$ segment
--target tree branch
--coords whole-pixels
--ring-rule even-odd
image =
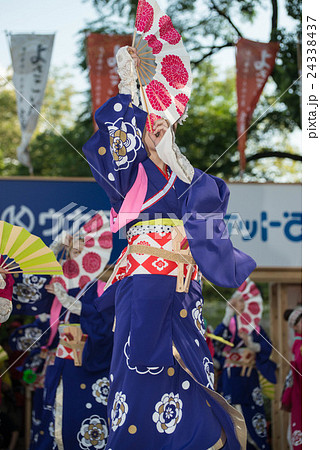
[[[222,49],[227,47],[231,47],[235,46],[235,43],[230,42],[219,46],[212,46],[210,50],[206,53],[198,60],[193,62],[193,63],[195,66],[199,64],[203,61],[208,57],[212,55],[218,51]],[[193,51],[198,49],[193,49],[189,51]]]
[[[272,8],[272,13],[271,28],[270,41],[276,40],[276,37],[278,25],[278,1],[276,0],[271,0]]]
[[[211,3],[213,7],[218,13],[221,16],[225,18],[234,29],[237,32],[238,36],[242,38],[243,36],[239,29],[237,28],[229,16],[217,6],[214,0],[211,0]]]
[[[298,154],[294,154],[287,152],[274,151],[268,150],[267,149],[253,155],[251,155],[246,158],[247,162],[258,160],[264,158],[276,157],[282,159],[287,158],[296,161],[302,161],[302,156]]]

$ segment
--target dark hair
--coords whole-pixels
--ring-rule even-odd
[[[288,321],[289,317],[293,311],[293,309],[287,309],[286,311],[285,309],[283,316],[284,320]]]
[[[294,310],[295,309],[288,309],[284,311],[284,315],[283,316],[284,320],[288,321],[289,318],[291,314]],[[297,318],[294,324],[295,325],[297,325],[300,320],[302,316],[302,311],[301,313]]]

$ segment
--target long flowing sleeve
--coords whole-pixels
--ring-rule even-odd
[[[226,213],[230,191],[224,181],[216,177],[204,173],[198,169],[194,169],[195,173],[191,184],[181,196],[182,204],[182,211],[184,223],[192,255],[204,276],[210,281],[219,286],[236,288],[241,285],[255,268],[256,264],[252,258],[233,246],[223,219]]]
[[[121,80],[118,86],[120,94],[128,94],[132,97],[132,101],[137,107],[139,104],[139,98],[137,86],[137,74],[134,61],[128,52],[128,45],[119,49],[116,55],[118,71]]]
[[[266,379],[272,383],[276,383],[276,363],[269,359],[272,351],[272,344],[270,340],[264,330],[261,327],[259,333],[255,330],[252,334],[252,337],[255,343],[258,343],[260,346],[260,351],[256,353],[256,367]]]
[[[81,301],[72,296],[68,295],[67,291],[64,288],[60,283],[53,283],[55,296],[57,297],[61,304],[73,314],[75,314],[79,316],[81,315],[81,310],[82,306]]]
[[[144,147],[142,140],[147,114],[143,111],[132,104],[130,95],[123,94],[120,94],[110,99],[96,111],[95,116],[99,129],[84,145],[83,151],[90,166],[93,175],[97,182],[105,191],[108,196],[113,207],[118,212],[125,196],[133,185],[138,173],[139,164],[147,159],[147,153]]]
[[[114,305],[110,305],[100,312],[96,307],[96,304],[100,302],[101,297],[99,297],[95,288],[93,287],[90,293],[82,298],[82,307],[80,319],[81,327],[82,331],[88,335],[88,336],[83,353],[83,367],[90,372],[105,370],[108,372],[110,367],[113,345],[113,333],[112,331],[114,319]]]

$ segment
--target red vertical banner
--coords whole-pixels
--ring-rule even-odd
[[[272,72],[275,64],[275,60],[279,47],[279,43],[275,42],[263,43],[256,42],[241,38],[237,44],[236,57],[237,79],[237,89],[238,111],[237,118],[238,149],[240,154],[240,170],[244,171],[246,163],[245,154],[247,131],[255,108],[268,78]]]
[[[91,33],[87,39],[87,57],[91,87],[92,101],[92,109],[93,115],[98,108],[110,98],[118,94],[118,85],[120,81],[117,69],[116,54],[120,47],[132,44],[132,35],[114,35]],[[94,120],[94,126],[96,132],[97,126]]]

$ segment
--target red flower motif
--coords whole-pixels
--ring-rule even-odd
[[[238,289],[238,291],[243,292],[245,289],[247,285],[247,283],[245,280]]]
[[[152,108],[158,111],[164,111],[170,106],[171,102],[170,94],[169,93],[163,84],[156,80],[152,80],[146,88],[146,92]]]
[[[162,118],[160,117],[162,116],[157,115],[153,113],[149,114],[150,122],[149,120],[149,119],[147,119],[146,124],[147,131],[152,132],[151,128],[150,127],[150,123],[151,121],[151,126],[152,128],[153,126],[155,121]]]
[[[247,329],[242,327],[242,328],[239,329],[239,332],[242,332],[247,333]]]
[[[249,325],[251,321],[251,318],[249,314],[247,313],[243,313],[240,317],[240,319],[241,323],[245,325]]]
[[[100,269],[101,263],[101,258],[98,254],[93,252],[88,252],[83,258],[82,262],[83,268],[89,273],[93,273]]]
[[[103,220],[100,214],[96,214],[90,221],[83,226],[84,230],[88,233],[98,231],[103,225]]]
[[[80,277],[79,282],[79,287],[82,289],[87,283],[91,281],[91,278],[90,280],[89,276],[84,275]]]
[[[242,298],[245,300],[247,300],[251,297],[247,294],[242,294]]]
[[[74,278],[78,276],[80,271],[79,266],[77,262],[71,259],[69,260],[67,260],[63,265],[63,272],[65,276],[69,279],[70,279]]]
[[[258,303],[256,302],[252,302],[248,304],[248,309],[251,313],[255,315],[259,313],[260,311],[260,307]]]
[[[162,74],[169,84],[171,86],[176,89],[181,89],[187,84],[189,77],[188,73],[185,67],[181,58],[175,55],[168,55],[163,58],[161,65],[161,72]]]
[[[87,236],[86,235],[84,240],[85,242],[84,246],[85,244],[85,247],[89,248],[94,246],[94,238]]]
[[[152,7],[148,2],[144,0],[140,0],[138,4],[136,19],[135,25],[138,32],[143,32],[145,33],[149,31],[152,26],[153,22],[154,15],[154,11]]]
[[[233,352],[235,353],[231,353],[230,358],[231,361],[235,362],[241,359],[241,356],[237,353]]]
[[[148,43],[149,47],[151,47],[153,51],[153,54],[159,54],[162,49],[163,45],[156,37],[156,36],[152,34],[144,38]]]
[[[254,284],[252,284],[250,288],[250,293],[252,296],[256,296],[259,295],[260,292],[259,291],[256,285]]]
[[[112,232],[108,231],[104,231],[106,232],[102,233],[98,240],[100,246],[105,249],[112,248]]]
[[[160,18],[159,23],[159,27],[160,37],[166,41],[173,45],[175,45],[180,41],[181,37],[181,36],[173,26],[172,22],[169,16],[165,15]]]
[[[180,116],[184,113],[186,106],[189,100],[189,97],[186,95],[182,93],[176,96],[174,100],[177,111]]]
[[[67,290],[67,286],[64,279],[62,277],[58,276],[53,276],[49,284],[55,283],[59,283],[63,286],[65,290]]]

